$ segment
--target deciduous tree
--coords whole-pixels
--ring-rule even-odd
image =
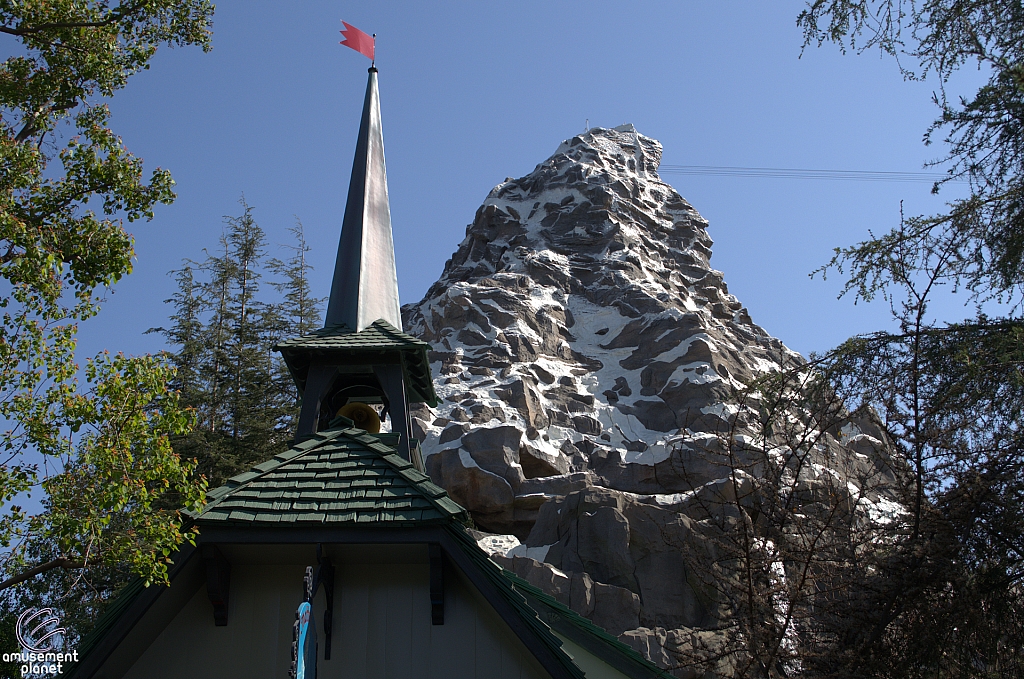
[[[130,76],[145,68],[160,45],[196,45],[209,50],[212,7],[206,0],[142,0],[120,3],[103,0],[1,0],[0,33],[11,41],[6,52],[15,54],[0,64],[0,369],[0,415],[8,427],[0,439],[0,541],[4,578],[0,590],[54,568],[81,569],[90,565],[121,564],[152,582],[164,578],[168,553],[187,537],[177,512],[155,512],[153,503],[167,490],[176,491],[191,508],[201,501],[202,485],[191,476],[192,467],[170,451],[168,438],[187,429],[189,417],[165,386],[172,373],[160,358],[100,355],[85,366],[86,384],[80,384],[75,356],[76,324],[98,312],[98,295],[132,271],[133,243],[122,222],[153,218],[154,205],[174,200],[170,173],[158,168],[145,177],[142,162],[131,154],[108,125],[109,112],[103,101],[125,86]],[[44,495],[44,512],[32,516],[11,503],[29,490]]]

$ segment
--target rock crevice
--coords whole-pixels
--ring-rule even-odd
[[[730,396],[755,377],[804,364],[804,360],[758,326],[710,264],[711,244],[705,219],[657,174],[662,145],[627,125],[612,129],[595,128],[562,143],[553,155],[525,177],[505,180],[489,193],[441,276],[421,302],[403,308],[405,329],[432,344],[431,359],[441,405],[413,411],[414,434],[420,438],[428,474],[471,512],[479,529],[504,536],[489,548],[499,562],[668,667],[674,644],[681,644],[721,614],[713,591],[686,567],[685,551],[707,548],[685,506],[701,494],[729,492],[719,484],[725,473],[708,456],[734,412]]]

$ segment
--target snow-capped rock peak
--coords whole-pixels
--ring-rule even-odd
[[[678,472],[679,461],[727,416],[721,406],[733,389],[763,371],[776,369],[801,359],[756,325],[710,264],[711,244],[705,219],[657,174],[662,145],[627,125],[594,129],[563,142],[554,154],[522,179],[507,179],[490,192],[442,275],[420,303],[405,307],[405,327],[433,345],[433,369],[442,403],[434,412],[418,411],[413,415],[430,473],[473,511],[479,526],[526,535],[544,498],[574,473],[596,474],[604,486],[638,493],[673,493],[690,489]]]
[[[546,164],[567,169],[574,163],[592,168],[594,178],[602,174],[622,177],[656,172],[661,162],[662,146],[658,141],[640,134],[631,123],[612,128],[595,128],[562,143]]]
[[[611,129],[597,128],[562,142],[553,155],[524,177],[505,180],[489,193],[441,276],[420,303],[404,308],[405,328],[432,344],[431,359],[440,406],[413,411],[413,432],[422,442],[427,471],[454,499],[469,508],[478,527],[495,535],[478,535],[491,557],[667,667],[674,664],[675,638],[689,637],[694,627],[715,627],[721,607],[687,576],[686,552],[703,547],[694,527],[702,507],[723,507],[754,492],[767,465],[781,465],[783,481],[815,489],[826,479],[871,521],[894,520],[899,505],[886,498],[864,499],[851,479],[873,471],[871,455],[885,434],[869,422],[841,429],[844,445],[832,439],[798,478],[785,467],[784,445],[774,446],[746,469],[728,469],[721,452],[764,448],[756,409],[736,404],[734,393],[759,375],[800,364],[802,359],[756,325],[710,264],[711,243],[705,219],[657,174],[662,145],[627,125]]]

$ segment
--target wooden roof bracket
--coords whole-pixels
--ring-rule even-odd
[[[326,607],[323,620],[323,627],[325,638],[324,661],[331,659],[331,645],[333,622],[333,616],[335,585],[335,569],[329,557],[323,556],[322,544],[318,543],[316,548],[317,554],[318,568],[313,592],[315,596],[317,586],[323,584],[325,589]]]
[[[201,549],[206,571],[207,594],[214,610],[214,620],[216,626],[226,626],[228,622],[230,575],[231,568],[230,564],[217,547],[211,544],[204,544]]]
[[[430,543],[428,547],[429,551],[431,616],[432,625],[444,625],[444,554],[441,545],[437,543]]]

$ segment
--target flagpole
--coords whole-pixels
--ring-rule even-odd
[[[373,35],[372,33],[373,43],[373,51],[374,57],[371,61],[371,68],[375,68],[375,51],[376,33],[374,33]]]

